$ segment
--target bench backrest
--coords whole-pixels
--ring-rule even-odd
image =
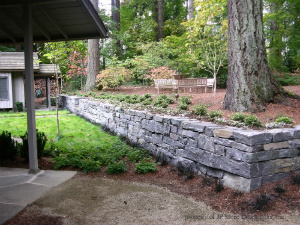
[[[177,83],[176,81],[178,80],[170,79],[154,79],[155,86],[169,86],[176,85]]]
[[[214,79],[207,79],[207,86],[209,87],[213,87],[214,85]]]

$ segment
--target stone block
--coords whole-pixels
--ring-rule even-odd
[[[153,118],[153,120],[161,123],[162,121],[163,123],[163,117],[162,116],[154,115]]]
[[[262,185],[268,183],[274,182],[285,179],[286,178],[290,175],[290,172],[286,172],[288,173],[282,173],[276,174],[265,176],[262,178]]]
[[[225,146],[227,147],[231,147],[232,145],[232,143],[233,141],[223,138],[221,138],[215,137],[213,140],[214,144],[219,145]]]
[[[205,136],[206,135],[200,135],[198,139],[198,147],[201,149],[208,150],[206,151],[214,152],[215,150],[214,138]]]
[[[285,142],[280,142],[265,144],[264,146],[264,150],[268,151],[269,150],[274,150],[278,149],[289,148],[289,145],[287,141],[283,141]]]
[[[300,139],[295,139],[293,140],[288,142],[291,148],[298,149],[300,149]]]
[[[300,125],[298,125],[295,127],[294,134],[294,138],[296,139],[300,139]]]
[[[234,149],[226,147],[225,149],[226,151],[226,157],[231,158],[229,159],[233,159],[237,161],[242,161],[244,157],[245,152],[237,150],[238,149]]]
[[[294,139],[294,132],[290,130],[288,131],[285,130],[287,129],[273,129],[275,130],[270,130],[269,133],[273,134],[273,142],[281,142],[290,140]]]
[[[215,137],[225,138],[228,139],[233,137],[233,130],[227,129],[215,129],[213,132]]]
[[[251,178],[249,179],[231,174],[229,173],[225,173],[223,178],[224,184],[225,186],[244,192],[250,192],[261,187],[262,183],[262,179],[261,177],[255,178]]]
[[[225,146],[217,145],[216,144],[214,154],[219,155],[225,156]]]
[[[247,145],[240,143],[232,141],[231,143],[231,147],[236,149],[240,149],[239,150],[251,153],[260,151],[264,150],[262,145],[251,146],[251,147]]]
[[[257,131],[244,131],[238,130],[240,131],[234,131],[233,133],[233,137],[235,141],[251,146],[269,144],[267,143],[271,143],[273,136],[272,134],[268,133],[261,132]]]
[[[190,130],[200,133],[203,133],[205,128],[204,124],[203,126],[202,123],[198,123],[196,119],[196,121],[182,122],[181,126],[182,126],[183,129]]]
[[[199,137],[199,133],[189,130],[187,130],[183,129],[182,132],[182,136],[191,138],[196,139]]]
[[[170,138],[177,141],[178,139],[179,141],[179,135],[172,133],[170,133]]]
[[[212,168],[208,167],[206,169],[206,175],[210,176],[211,177],[219,178],[219,179],[223,178],[224,174],[224,171],[222,170]]]
[[[173,133],[177,133],[178,131],[178,127],[173,125],[171,125],[170,128],[170,132]]]
[[[187,141],[187,144],[185,145],[193,147],[197,147],[198,142],[195,140],[189,138]]]

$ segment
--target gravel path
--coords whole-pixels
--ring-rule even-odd
[[[53,189],[26,209],[22,216],[33,218],[35,216],[49,216],[60,217],[61,224],[140,224],[170,224],[174,225],[193,224],[218,224],[223,225],[228,224],[232,225],[236,224],[240,225],[249,224],[286,224],[290,225],[295,224],[299,225],[300,217],[299,212],[293,212],[293,215],[284,215],[269,219],[267,215],[263,218],[242,218],[242,216],[228,213],[215,211],[203,203],[173,193],[160,187],[145,184],[111,180],[100,178],[80,177],[76,177]],[[18,219],[22,222],[22,217]]]

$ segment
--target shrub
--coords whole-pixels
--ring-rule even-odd
[[[192,111],[193,114],[198,115],[204,116],[207,115],[207,106],[205,105],[196,105]]]
[[[162,67],[159,67],[155,68],[150,71],[150,74],[145,76],[146,79],[150,79],[152,81],[155,79],[172,79],[174,74],[175,74],[176,71],[171,69],[168,67],[160,66]]]
[[[16,108],[18,112],[22,112],[24,110],[23,103],[24,102],[16,102]]]
[[[125,173],[127,171],[127,167],[125,163],[123,161],[119,161],[119,162],[111,164],[106,167],[107,171],[107,174],[116,174]]]
[[[244,120],[245,124],[245,125],[250,126],[261,127],[262,125],[262,123],[257,116],[249,114],[247,115],[246,115]]]
[[[145,159],[135,165],[135,170],[137,173],[141,173],[145,174],[149,172],[156,172],[157,170],[155,163],[151,161],[146,161],[149,159]]]
[[[257,210],[261,210],[267,205],[268,205],[271,200],[271,196],[267,194],[263,193],[265,194],[261,194],[260,196],[256,196],[256,199],[254,203],[252,204],[253,208],[253,209]]]
[[[210,111],[210,113],[208,115],[211,120],[215,120],[217,118],[221,118],[222,116],[222,115],[221,111]]]
[[[144,158],[149,156],[148,152],[146,150],[140,149],[132,149],[128,151],[126,156],[127,156],[128,159],[132,162],[137,162],[143,160]]]
[[[154,102],[154,106],[165,108],[167,108],[169,104],[175,103],[174,102],[174,100],[166,95],[164,94],[159,96],[158,97]]]
[[[103,88],[117,88],[121,85],[127,81],[131,78],[131,71],[122,66],[116,66],[108,68],[105,70],[101,71],[101,73],[97,75],[96,82],[96,87],[101,90]]]
[[[233,121],[244,122],[245,120],[246,115],[242,113],[235,113],[231,115],[231,118]]]
[[[182,110],[188,110],[189,106],[189,105],[184,103],[180,103],[178,106],[179,109]]]
[[[190,105],[191,103],[191,96],[183,96],[179,98],[179,105],[180,103]]]
[[[80,164],[79,168],[83,169],[84,173],[93,172],[97,171],[101,169],[100,163],[99,161],[95,161],[90,159],[82,159],[81,162],[81,166]]]
[[[277,185],[274,189],[275,192],[279,194],[282,194],[286,192],[286,190],[283,186],[279,185]]]
[[[18,153],[18,149],[17,144],[12,138],[11,135],[12,134],[7,131],[3,131],[1,135],[0,136],[0,144],[1,148],[0,153],[0,158],[4,160],[4,159],[8,159],[13,160]]]
[[[288,117],[282,116],[278,118],[275,120],[275,123],[282,123],[289,124],[293,124],[293,120]]]
[[[219,193],[220,192],[224,190],[224,188],[223,181],[222,181],[219,179],[217,179],[215,185],[215,189],[214,187],[215,192]]]
[[[44,153],[44,148],[47,141],[47,138],[44,132],[40,132],[37,130],[36,129],[37,149],[37,154],[38,158],[42,157]],[[20,148],[20,156],[25,159],[28,160],[29,160],[28,142],[28,133],[26,132],[24,136],[21,136],[21,138],[23,141],[23,143]]]

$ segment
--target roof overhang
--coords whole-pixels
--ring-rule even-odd
[[[104,38],[108,36],[108,31],[93,6],[89,0],[0,0],[0,45],[9,44],[16,44],[24,42],[23,4],[30,1],[32,4],[33,30],[33,42],[37,43],[41,42],[62,41],[84,39]]]

